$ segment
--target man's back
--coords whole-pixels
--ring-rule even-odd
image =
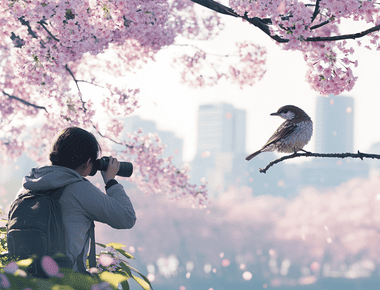
[[[82,250],[87,254],[89,246],[89,230],[93,221],[97,221],[105,223],[114,228],[125,229],[133,227],[136,220],[135,212],[129,198],[120,184],[115,184],[107,189],[107,195],[102,192],[90,182],[74,170],[66,167],[51,165],[32,169],[31,173],[23,179],[23,185],[18,194],[22,194],[27,190],[48,190],[64,186],[65,187],[59,202],[61,206],[62,215],[62,219],[65,231],[66,254],[74,264],[73,269],[77,271],[77,259]],[[83,256],[84,264],[87,255]]]

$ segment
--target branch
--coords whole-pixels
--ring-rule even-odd
[[[75,82],[76,85],[78,90],[80,99],[82,103],[82,107],[85,114],[87,112],[87,108],[85,106],[86,102],[84,101],[83,101],[81,92],[79,86],[78,81],[75,77],[71,70],[69,68],[67,64],[66,63],[65,68],[69,73]]]
[[[313,22],[319,13],[320,11],[319,9],[320,5],[320,1],[322,0],[317,0],[316,3],[314,11],[312,16],[311,23]]]
[[[25,20],[23,15],[22,17],[18,18],[22,25],[24,25],[28,27],[28,33],[34,38],[38,38],[35,32],[31,29],[30,22]]]
[[[257,17],[249,18],[246,13],[242,16],[236,13],[230,8],[216,2],[212,0],[190,0],[193,2],[219,13],[245,19],[250,23],[257,27],[274,40],[280,43],[285,43],[289,42],[289,39],[285,39],[277,35],[271,35],[269,28],[267,24],[271,24],[271,20],[270,22],[269,19],[262,19]],[[310,37],[302,40],[308,42],[331,41],[336,41],[340,40],[361,38],[362,37],[373,32],[380,30],[380,24],[371,28],[358,33],[326,37]],[[320,27],[330,22],[325,21],[321,23],[313,26],[309,29],[315,29]],[[317,1],[316,8],[313,15],[319,10],[318,6],[320,1]]]
[[[38,109],[42,109],[46,111],[47,112],[48,112],[46,108],[42,106],[36,105],[24,100],[17,97],[9,94],[4,91],[2,91],[3,94],[7,96],[8,96],[8,98],[16,100],[28,106],[31,106]]]
[[[358,153],[314,153],[310,152],[300,153],[294,153],[290,155],[284,156],[275,160],[274,160],[267,165],[264,169],[259,169],[260,173],[266,173],[269,168],[278,163],[287,159],[290,159],[298,157],[310,157],[341,158],[345,158],[349,157],[354,158],[360,158],[362,161],[364,157],[365,158],[380,159],[380,155],[376,154],[371,154],[363,153],[358,150]]]
[[[111,138],[106,136],[103,134],[98,130],[97,129],[95,125],[93,123],[93,127],[100,136],[107,139],[116,144],[125,146],[131,149],[132,149],[134,148],[135,147],[127,144],[124,144],[115,140]]]
[[[241,17],[241,16],[237,14],[234,10],[219,3],[211,0],[190,0],[193,2],[198,4],[215,11],[222,14],[230,15],[236,17]]]
[[[331,22],[329,21],[331,20],[327,20],[325,21],[320,23],[316,25],[310,27],[310,30],[313,30],[323,26]]]
[[[44,29],[51,37],[53,39],[58,42],[59,42],[59,39],[58,39],[47,29],[45,25],[46,25],[46,22],[43,20],[36,22],[41,25]]]

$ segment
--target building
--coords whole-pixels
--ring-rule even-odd
[[[314,121],[315,127],[315,151],[321,153],[337,153],[352,152],[354,147],[354,99],[351,97],[330,95],[329,97],[318,96],[316,102],[316,116]]]
[[[230,104],[224,103],[208,104],[199,106],[197,125],[197,152],[192,164],[190,174],[193,182],[198,183],[201,178],[205,177],[209,186],[210,193],[223,191],[230,185],[234,185],[240,182],[241,178],[247,170],[247,165],[244,159],[246,154],[245,150],[246,136],[246,111],[236,108]]]
[[[330,95],[329,97],[318,96],[316,100],[316,116],[314,122],[315,130],[314,128],[315,153],[339,153],[354,152],[354,99],[351,97]],[[368,163],[358,160],[350,158],[341,159],[333,158],[313,158],[310,162],[306,162],[300,165],[299,176],[299,188],[311,186],[318,188],[325,188],[337,186],[342,183],[354,177],[368,177],[369,171]]]
[[[220,152],[224,152],[245,153],[246,121],[246,111],[244,110],[234,108],[232,105],[224,103],[220,103],[218,104],[210,104],[199,106],[197,128],[198,128],[197,145],[197,152],[200,153],[205,151]]]

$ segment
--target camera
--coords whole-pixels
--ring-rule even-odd
[[[95,160],[94,165],[90,174],[90,176],[94,176],[98,170],[101,171],[106,171],[108,167],[109,161],[109,157],[102,157],[102,158]],[[124,177],[129,177],[132,175],[133,171],[133,167],[132,163],[128,162],[120,162],[120,166],[119,170],[116,175]]]

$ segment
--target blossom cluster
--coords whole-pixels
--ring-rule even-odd
[[[98,257],[97,260],[97,270],[100,272],[104,271],[115,272],[121,267],[120,264],[123,261],[121,255],[117,250],[112,247],[107,247],[102,251],[100,252]]]
[[[267,52],[264,47],[245,41],[246,42],[237,42],[236,45],[237,51],[224,55],[215,55],[198,48],[193,55],[186,54],[174,60],[174,65],[177,66],[178,64],[183,66],[187,69],[182,70],[181,75],[182,82],[193,87],[203,87],[216,85],[220,79],[225,78],[223,79],[229,80],[233,83],[237,83],[241,88],[245,85],[253,85],[263,77],[266,71],[265,68]],[[227,63],[223,60],[229,57],[232,61]]]
[[[190,183],[189,168],[187,164],[182,168],[179,169],[172,164],[172,157],[165,158],[161,157],[165,149],[166,145],[162,143],[158,135],[150,133],[143,136],[141,128],[136,132],[127,134],[129,147],[132,143],[134,145],[124,151],[125,156],[135,156],[133,161],[135,170],[131,180],[136,182],[140,190],[146,193],[164,193],[170,198],[176,200],[184,198],[189,198],[195,204],[201,206],[206,206],[208,202],[207,187],[207,181],[198,186]]]
[[[314,0],[308,1],[286,0],[255,1],[245,0],[229,0],[230,5],[238,15],[246,15],[250,18],[257,17],[270,21],[269,29],[272,37],[276,36],[283,40],[280,44],[284,50],[293,50],[302,52],[309,69],[306,74],[306,80],[310,85],[312,89],[323,95],[333,94],[337,95],[345,91],[350,91],[354,86],[357,79],[353,72],[353,68],[358,66],[358,62],[351,59],[354,50],[351,44],[344,40],[319,41],[317,37],[333,37],[340,34],[338,27],[343,19],[349,19],[355,21],[362,21],[376,26],[380,24],[378,2],[369,0],[363,1],[352,0],[344,1],[328,1]],[[380,49],[378,41],[379,36],[376,31],[367,36],[369,44],[367,48]]]

